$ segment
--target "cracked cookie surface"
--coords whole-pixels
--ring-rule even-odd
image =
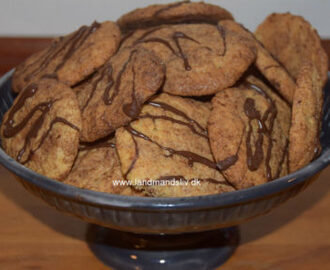
[[[77,31],[65,36],[57,38],[45,49],[31,56],[25,61],[17,67],[13,76],[12,87],[14,92],[18,92],[28,84],[43,77],[51,77],[56,78],[60,81],[70,86],[74,85],[95,71],[99,67],[103,65],[116,51],[120,41],[121,35],[119,28],[115,23],[109,21],[101,23],[94,22],[91,26],[82,26]]]
[[[132,181],[135,188],[141,190],[150,196],[161,196],[165,197],[202,195],[220,193],[234,190],[232,186],[228,184],[222,175],[217,169],[212,156],[209,144],[206,127],[208,117],[210,113],[209,107],[202,103],[186,98],[171,96],[167,94],[162,94],[153,99],[144,106],[138,120],[133,121],[130,125],[121,128],[116,131],[116,143],[124,177]],[[140,179],[153,180],[187,180],[187,185],[141,185],[137,183]],[[200,179],[200,185],[192,185],[190,182],[194,179]]]
[[[81,118],[80,111],[76,97],[71,88],[52,79],[43,79],[35,83],[32,83],[20,92],[13,105],[4,116],[1,128],[1,134],[2,146],[9,155],[25,166],[39,173],[49,177],[61,180],[68,174],[72,166],[78,150],[79,138],[79,134],[81,126]]]

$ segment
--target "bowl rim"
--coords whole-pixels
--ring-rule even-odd
[[[291,188],[306,181],[309,178],[324,169],[330,162],[330,147],[324,149],[319,157],[305,167],[293,173],[267,183],[249,188],[226,193],[200,196],[165,198],[127,196],[96,191],[75,187],[39,174],[20,164],[8,155],[0,147],[0,163],[11,172],[18,176],[24,181],[36,186],[43,190],[74,201],[91,205],[114,208],[120,208],[129,210],[152,211],[198,211],[204,209],[223,208],[246,203],[267,197]],[[0,78],[0,88],[10,79],[14,71],[14,68]],[[330,77],[330,71],[327,76]]]

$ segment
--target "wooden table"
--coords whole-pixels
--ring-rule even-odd
[[[240,226],[242,242],[235,254],[220,268],[227,270],[278,270],[297,269],[301,270],[320,269],[330,269],[330,167],[325,169],[318,180],[304,192],[267,215],[260,217]],[[63,270],[108,269],[95,257],[86,244],[85,239],[87,224],[75,218],[60,213],[49,207],[37,198],[27,192],[23,188],[6,169],[0,166],[0,269],[10,270],[15,269],[59,269]],[[24,39],[0,38],[0,74],[4,73],[22,61],[25,57],[49,44],[49,39]],[[324,45],[330,56],[330,41],[325,41]]]

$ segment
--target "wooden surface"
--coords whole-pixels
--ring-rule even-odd
[[[241,234],[241,244],[233,256],[220,268],[227,270],[286,270],[297,269],[301,270],[318,269],[330,269],[330,167],[323,171],[319,179],[300,195],[265,216],[260,217],[240,226]],[[63,270],[108,269],[93,254],[89,249],[85,241],[88,224],[75,218],[62,214],[51,208],[25,190],[6,169],[0,166],[0,269],[10,270],[15,269],[38,269]],[[30,54],[44,47],[49,43],[49,39],[0,38],[0,74],[4,73],[19,63]],[[330,56],[330,41],[323,43]]]

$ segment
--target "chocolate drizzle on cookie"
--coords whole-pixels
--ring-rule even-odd
[[[28,119],[24,121],[24,119],[20,125],[18,125],[14,126],[14,117],[17,112],[23,107],[27,99],[33,97],[36,93],[38,89],[38,85],[34,83],[28,86],[27,86],[23,92],[18,98],[16,102],[13,106],[9,112],[8,117],[8,118],[4,124],[4,129],[3,133],[6,138],[12,137],[14,136],[25,126]]]
[[[121,28],[124,33],[128,33],[137,29],[143,29],[156,26],[163,25],[188,24],[199,24],[204,23],[213,25],[217,24],[219,20],[227,19],[232,20],[233,18],[229,12],[222,10],[221,14],[215,14],[211,11],[209,14],[201,13],[185,13],[184,11],[180,11],[176,15],[174,11],[171,15],[171,11],[184,5],[185,4],[200,4],[198,3],[191,3],[191,1],[183,1],[171,4],[161,7],[157,10],[149,17],[143,18],[139,18],[139,20],[134,20],[126,22],[119,20],[119,24]]]
[[[247,162],[248,168],[252,171],[254,171],[258,169],[264,157],[263,150],[263,138],[264,140],[263,134],[265,130],[265,126],[264,123],[261,118],[260,113],[256,108],[255,106],[255,102],[252,98],[247,98],[244,104],[244,112],[247,117],[248,117],[249,121],[249,129],[247,135],[246,143],[247,151]],[[259,125],[258,136],[256,141],[254,144],[255,151],[253,154],[252,147],[252,133],[253,129],[252,126],[252,122],[253,120],[257,120]]]
[[[149,137],[143,133],[135,129],[131,125],[125,126],[125,130],[131,134],[134,143],[135,149],[135,155],[128,170],[124,175],[125,180],[129,173],[133,170],[136,163],[139,157],[139,151],[137,142],[135,137],[143,139],[152,143],[156,145],[163,150],[167,151],[169,154],[164,155],[167,157],[171,157],[174,155],[178,155],[187,159],[188,160],[188,164],[191,168],[196,162],[202,164],[212,169],[217,170],[217,164],[210,160],[195,153],[188,151],[179,151],[169,147],[164,146],[153,140]],[[203,181],[230,186],[236,189],[227,179],[223,176],[225,180],[221,181],[214,179],[210,178],[200,179],[197,180]],[[157,178],[159,179],[166,180],[176,178],[184,179],[184,176],[165,176]],[[189,179],[185,179],[186,181],[190,181]]]
[[[162,13],[167,11],[178,7],[184,4],[192,2],[189,0],[185,0],[187,1],[183,1],[176,3],[166,6],[165,7],[158,10],[153,14],[153,17],[159,17]]]
[[[237,150],[235,154],[230,156],[227,158],[218,162],[217,165],[217,166],[220,171],[224,171],[226,170],[235,164],[238,160],[238,154],[244,137],[245,131],[243,131],[240,141],[239,146],[238,144]]]
[[[65,52],[60,62],[54,67],[53,71],[50,72],[50,76],[57,77],[56,72],[63,67],[66,63],[74,54],[84,43],[87,38],[98,28],[100,27],[100,23],[95,22],[90,26],[83,26],[76,31],[72,36],[66,39],[66,40],[62,37],[55,41],[43,55],[35,61],[41,61],[40,65],[35,69],[28,73],[24,78],[25,81],[29,81],[33,77],[37,75],[47,68],[53,59],[57,58],[62,52],[66,51]],[[25,68],[27,69],[30,65]],[[34,63],[30,64],[33,65]]]
[[[86,109],[94,95],[96,90],[101,82],[106,82],[105,86],[101,85],[104,89],[103,96],[102,94],[102,99],[105,105],[111,105],[116,96],[119,94],[120,88],[122,81],[122,77],[127,68],[128,64],[131,62],[133,57],[137,50],[133,50],[130,54],[129,58],[123,65],[116,77],[116,79],[113,78],[113,73],[114,71],[111,63],[107,63],[103,68],[101,72],[100,71],[90,85],[92,85],[90,93],[85,103],[82,107],[82,113]],[[133,69],[133,75],[132,104],[126,106],[126,110],[125,108],[124,111],[129,117],[132,114],[136,115],[136,111],[139,109],[136,103],[135,94],[135,72]],[[112,89],[114,85],[114,89]]]
[[[79,147],[79,151],[83,151],[97,149],[105,147],[106,148],[116,148],[116,147],[115,143],[112,142],[114,137],[114,134],[112,134],[108,136],[100,139],[93,142],[80,142]]]
[[[115,144],[111,142],[102,142],[98,143],[88,143],[90,144],[84,143],[86,144],[81,144],[79,147],[79,151],[84,151],[97,149],[102,148],[116,148]]]
[[[152,115],[148,113],[145,114],[140,116],[139,115],[138,119],[152,119],[153,121],[158,120],[162,120],[169,121],[176,124],[187,126],[193,133],[205,138],[208,139],[208,136],[205,134],[201,133],[196,130],[195,126],[189,123],[167,116],[163,115]]]
[[[135,82],[136,74],[135,69],[133,64],[132,71],[133,76],[132,81],[132,85],[131,98],[131,102],[126,104],[124,104],[122,109],[124,113],[128,116],[133,119],[133,118],[137,117],[140,112],[141,108],[141,107],[136,98],[136,89]]]
[[[122,81],[122,77],[127,68],[128,65],[131,61],[134,55],[137,51],[138,50],[132,50],[128,59],[123,65],[116,78],[116,80],[114,83],[112,76],[110,77],[109,75],[108,80],[108,87],[106,87],[103,96],[103,101],[105,105],[111,105],[115,97],[118,95]],[[110,90],[111,90],[113,85],[114,85],[114,89],[110,96]]]
[[[185,55],[179,42],[179,39],[183,39],[192,41],[199,44],[199,42],[188,36],[182,32],[175,32],[173,35],[173,40],[174,40],[177,47],[179,51],[179,55],[182,59],[184,63],[185,70],[189,71],[191,68],[190,64],[189,64],[187,56]]]
[[[113,75],[113,69],[110,63],[109,63],[107,64],[106,64],[96,78],[92,83],[92,88],[90,93],[86,101],[81,110],[84,111],[89,104],[100,82],[104,80],[105,77],[107,77],[107,83],[105,87],[104,93],[108,93],[113,85],[114,84]]]
[[[221,57],[222,55],[222,57],[226,55],[227,51],[226,36],[226,31],[222,26],[218,24],[217,27],[217,29],[223,41],[223,46],[224,46],[223,51],[220,55]]]
[[[130,125],[125,127],[126,131],[130,133],[134,142],[135,148],[135,156],[131,165],[125,176],[126,177],[133,168],[138,158],[139,152],[138,148],[137,143],[134,137],[141,138],[152,143],[156,145],[163,150],[169,153],[164,156],[169,157],[174,155],[178,155],[183,157],[188,160],[188,164],[191,168],[195,162],[202,164],[208,167],[213,169],[218,170],[217,164],[211,160],[189,151],[182,151],[176,150],[172,148],[164,146],[153,140],[148,136],[141,132],[135,129]],[[185,126],[187,126],[193,133],[206,139],[208,138],[207,130],[201,126],[198,122],[190,118],[187,114],[180,110],[166,103],[159,101],[152,100],[147,103],[147,105],[162,109],[170,112],[188,121],[186,122],[169,116],[163,115],[152,115],[147,113],[140,115],[138,119],[144,119],[161,120],[170,121],[173,123]],[[214,180],[218,183],[220,181]]]
[[[247,155],[247,162],[248,168],[252,171],[256,171],[265,157],[266,175],[268,180],[272,180],[273,178],[270,165],[271,153],[272,153],[273,143],[272,134],[277,113],[277,109],[274,100],[264,91],[258,86],[254,84],[250,83],[246,83],[245,86],[256,91],[257,93],[261,95],[269,102],[269,106],[263,115],[256,109],[254,100],[250,98],[246,98],[244,105],[244,114],[248,117],[249,121],[249,129],[247,135],[246,141]],[[252,130],[253,132],[252,123],[255,119],[258,123],[258,134],[256,142],[254,143],[254,147],[252,147]],[[264,158],[263,146],[264,136],[268,137],[268,144],[266,154]],[[266,124],[267,120],[269,123],[268,127]],[[255,148],[254,154],[252,148]]]
[[[18,153],[16,160],[24,164],[27,162],[22,162],[21,159],[26,150],[27,146],[31,143],[31,139],[36,138],[37,135],[39,130],[42,126],[45,118],[45,116],[49,111],[51,108],[53,104],[53,102],[46,102],[38,105],[33,108],[30,112],[23,120],[20,124],[16,125],[22,129],[24,128],[28,121],[34,114],[37,111],[41,111],[41,115],[35,121],[27,134],[25,138],[24,144],[20,151]],[[28,159],[29,161],[30,155],[29,153],[27,161]]]
[[[135,41],[133,45],[136,45],[140,43],[146,43],[155,42],[160,43],[166,46],[173,54],[182,59],[186,71],[192,70],[187,57],[184,53],[179,41],[181,39],[188,40],[198,44],[200,44],[199,42],[182,32],[178,31],[173,33],[171,37],[176,46],[177,50],[177,51],[171,46],[170,42],[164,39],[157,37],[152,37],[147,39],[148,36],[162,29],[164,27],[157,27],[146,32],[139,38]]]
[[[190,124],[191,130],[195,133],[206,138],[208,138],[208,136],[207,129],[203,128],[198,122],[191,118],[186,114],[182,111],[168,104],[163,102],[157,101],[152,100],[147,103],[149,105],[160,108],[167,111],[171,112],[187,120]],[[196,125],[201,132],[197,132],[195,128]]]
[[[20,152],[20,154],[17,158],[18,162],[20,160],[23,165],[30,161],[33,155],[43,144],[53,127],[56,123],[61,123],[68,126],[73,129],[74,129],[79,132],[79,128],[74,125],[65,119],[61,117],[57,117],[53,119],[49,127],[46,132],[42,135],[41,139],[38,145],[35,149],[31,149],[26,160],[22,163],[21,158],[25,151],[26,147],[31,140],[31,138],[37,137],[36,136],[44,120],[44,116],[45,114],[43,112],[42,117],[43,115],[42,120],[40,120],[40,123],[34,125],[33,127],[28,134],[26,138],[24,146]],[[37,123],[38,121],[40,118],[38,118]]]
[[[61,123],[66,125],[78,131],[79,133],[79,128],[74,125],[65,119],[60,117],[53,119],[47,131],[43,134],[39,143],[36,149],[30,151],[27,159],[23,162],[21,161],[22,157],[25,152],[27,147],[30,143],[32,139],[37,137],[38,133],[44,122],[46,114],[49,112],[53,105],[57,100],[51,100],[47,102],[43,102],[36,105],[31,109],[29,113],[25,116],[21,122],[15,125],[14,117],[17,112],[24,106],[27,99],[33,97],[37,93],[38,89],[38,85],[33,83],[24,89],[14,106],[9,110],[8,118],[4,124],[3,134],[5,138],[15,137],[27,124],[37,111],[40,111],[41,113],[32,125],[25,138],[24,145],[18,153],[16,160],[24,164],[28,162],[36,151],[40,148],[55,123]]]
[[[235,164],[238,160],[238,155],[236,154],[234,155],[233,155],[225,159],[220,161],[217,164],[217,168],[218,166],[219,170],[223,171],[229,168]]]
[[[61,62],[56,66],[55,71],[56,72],[62,67],[63,67],[66,62],[70,59],[75,52],[77,50],[82,46],[85,41],[93,32],[100,27],[100,23],[94,22],[90,27],[84,26],[79,29],[77,34],[73,36],[70,40],[71,44],[68,50],[64,56]]]
[[[168,152],[169,154],[165,157],[170,157],[174,155],[178,155],[183,157],[187,159],[188,160],[188,164],[191,168],[195,162],[200,163],[213,169],[217,169],[216,164],[212,161],[195,153],[188,151],[179,151],[169,147],[163,146],[158,143],[143,133],[133,128],[129,125],[124,128],[130,133],[130,134],[136,137],[141,138],[152,143],[156,145],[160,148]]]

